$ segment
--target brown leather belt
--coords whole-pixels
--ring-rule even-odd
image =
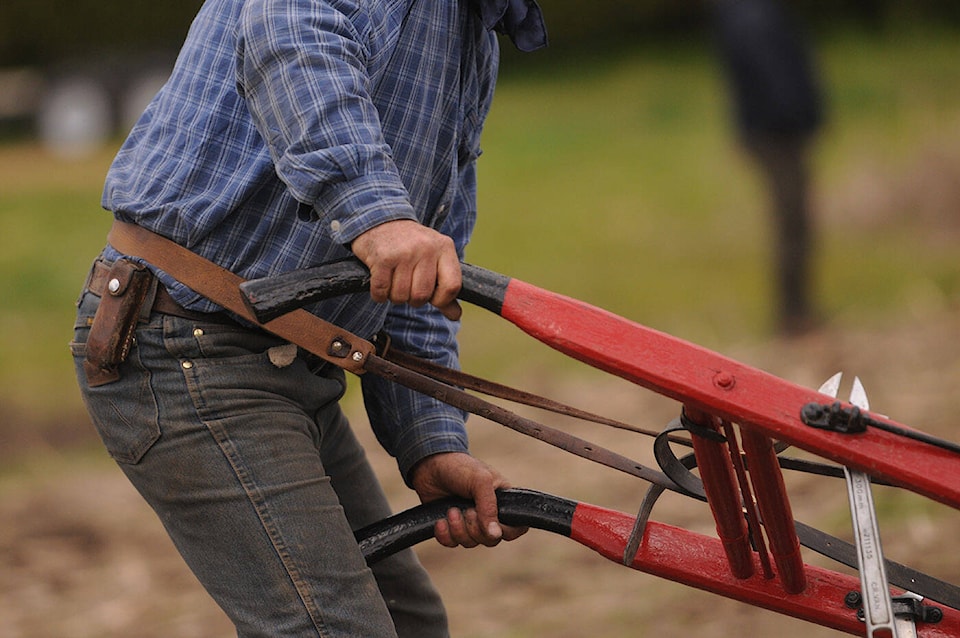
[[[198,321],[229,325],[238,325],[239,323],[224,312],[204,313],[187,309],[176,302],[164,286],[158,282],[151,309],[154,312]],[[102,297],[109,283],[111,264],[98,259],[94,264],[89,277],[86,288],[95,295]]]

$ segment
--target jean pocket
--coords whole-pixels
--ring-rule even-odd
[[[121,367],[122,373],[119,380],[110,384],[91,388],[87,383],[83,364],[86,351],[85,337],[88,329],[78,328],[70,346],[82,395],[92,422],[110,456],[120,464],[137,464],[161,436],[158,403],[152,386],[150,372],[141,364],[138,347],[134,346],[128,358]]]
[[[243,327],[210,323],[199,323],[193,333],[196,345],[202,357],[208,360],[232,364],[240,363],[246,360],[265,360],[267,351],[277,346],[288,343],[280,338],[261,331],[248,329]]]

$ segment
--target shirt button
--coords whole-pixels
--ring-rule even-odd
[[[447,208],[447,203],[443,203],[438,206],[436,213],[438,215],[442,215],[446,212]]]
[[[339,221],[335,220],[333,221],[332,221],[330,225],[330,229],[335,233],[340,232],[341,228],[341,224]]]

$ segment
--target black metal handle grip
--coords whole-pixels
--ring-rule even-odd
[[[446,515],[451,507],[467,508],[473,506],[473,502],[464,499],[450,498],[415,507],[361,529],[354,534],[368,564],[372,564],[402,550],[433,537],[434,524]],[[511,489],[497,491],[499,520],[506,525],[540,529],[569,537],[574,513],[578,503],[571,500],[536,491],[523,489]]]
[[[245,281],[240,287],[245,302],[258,321],[265,323],[282,315],[308,304],[346,294],[354,294],[369,290],[370,274],[364,264],[354,257],[320,266],[288,272],[280,275]],[[499,314],[502,308],[504,296],[510,278],[497,273],[461,262],[463,284],[458,298]]]

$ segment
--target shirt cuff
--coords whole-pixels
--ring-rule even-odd
[[[462,423],[454,423],[441,419],[433,418],[413,425],[404,429],[403,433],[397,442],[396,457],[400,472],[408,486],[412,486],[410,482],[412,469],[422,460],[435,454],[459,452],[468,453],[469,449],[466,431]]]
[[[349,245],[355,238],[374,227],[389,221],[404,219],[418,220],[410,201],[409,196],[399,179],[392,175],[371,174],[360,176],[352,180],[331,184],[323,189],[313,206],[313,211],[319,221],[327,226],[326,230],[334,241],[342,245]]]

